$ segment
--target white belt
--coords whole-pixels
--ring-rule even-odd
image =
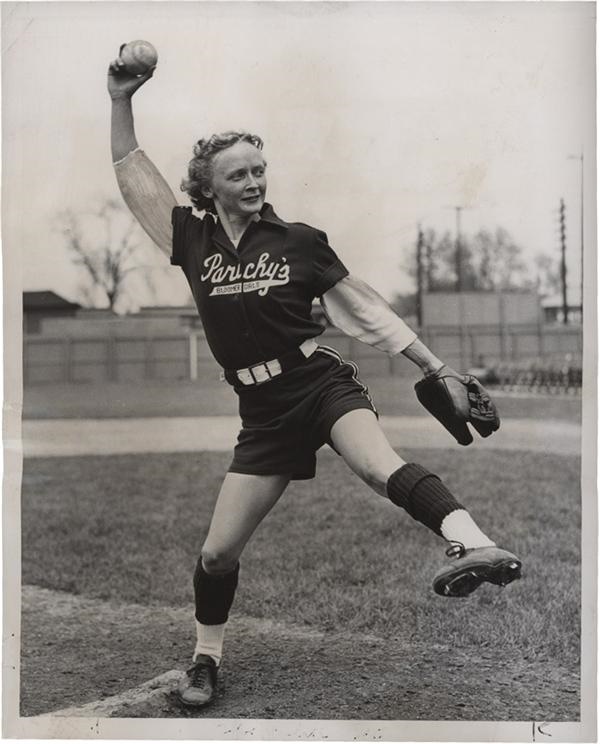
[[[259,363],[248,368],[236,370],[235,374],[240,382],[244,385],[253,385],[264,382],[281,374],[284,370],[280,359],[276,359],[265,362]],[[299,350],[305,358],[309,358],[314,352],[317,349],[318,345],[315,339],[308,339],[299,346]]]

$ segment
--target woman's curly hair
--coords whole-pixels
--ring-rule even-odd
[[[194,207],[200,211],[204,210],[216,214],[216,210],[213,199],[204,196],[201,189],[210,185],[212,174],[212,162],[216,154],[240,142],[248,142],[261,151],[264,143],[259,136],[242,131],[228,131],[220,134],[214,134],[207,139],[200,139],[193,147],[194,156],[188,163],[188,176],[182,180],[181,190],[187,193]]]

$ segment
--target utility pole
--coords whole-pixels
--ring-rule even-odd
[[[423,297],[423,256],[424,238],[420,223],[417,227],[418,228],[416,252],[417,270],[417,283],[416,306],[417,323],[419,328],[422,329],[423,319],[422,301]]]
[[[426,288],[427,292],[431,292],[434,288],[433,265],[433,251],[432,240],[428,239],[426,242],[423,236],[425,244],[426,258]]]
[[[568,156],[568,159],[580,160],[580,222],[581,254],[580,258],[581,264],[581,279],[580,283],[581,311],[581,322],[583,322],[583,305],[584,283],[584,156],[582,151],[580,155],[572,155]]]
[[[568,316],[567,285],[566,249],[565,209],[564,199],[561,198],[560,203],[559,215],[560,223],[561,258],[560,271],[562,294],[563,324],[567,325],[569,321]]]

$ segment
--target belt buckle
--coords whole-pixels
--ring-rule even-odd
[[[249,367],[248,370],[255,384],[259,384],[268,380],[272,377],[271,373],[266,363],[259,363]]]
[[[250,386],[256,384],[255,380],[253,375],[251,375],[250,370],[246,368],[246,369],[237,370],[235,374],[237,378],[242,384],[246,386]]]
[[[236,375],[241,382],[245,385],[258,385],[268,381],[282,373],[281,363],[277,359],[266,362],[258,363],[242,370],[237,370]]]

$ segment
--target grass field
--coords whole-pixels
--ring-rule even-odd
[[[485,585],[467,601],[437,599],[430,587],[431,576],[443,558],[444,543],[390,504],[375,496],[328,450],[319,455],[319,476],[313,481],[293,484],[257,532],[242,559],[242,579],[235,606],[236,614],[296,623],[321,630],[343,629],[428,644],[446,643],[457,649],[489,648],[526,659],[554,661],[574,669],[579,662],[580,556],[579,461],[573,457],[527,453],[451,451],[411,451],[409,456],[442,476],[492,537],[521,556],[525,578],[503,591]],[[219,453],[33,459],[25,461],[22,499],[23,583],[69,592],[77,595],[150,606],[185,606],[192,601],[190,579],[229,456]]]
[[[228,385],[217,380],[216,376],[199,382],[183,381],[155,381],[100,384],[39,385],[24,388],[23,413],[25,418],[95,418],[173,416],[232,415],[237,414],[237,397]],[[581,395],[559,395],[513,396],[494,391],[493,396],[503,417],[512,418],[534,417],[538,419],[560,419],[579,420],[581,412]],[[384,415],[427,415],[415,397],[413,386],[418,374],[413,377],[363,376],[378,408]]]
[[[445,543],[364,486],[330,450],[320,451],[317,479],[291,485],[244,552],[218,701],[208,715],[227,718],[341,718],[411,720],[578,720],[580,649],[580,528],[579,457],[549,453],[493,450],[493,439],[481,449],[402,450],[404,457],[424,464],[443,478],[491,537],[523,559],[524,578],[503,590],[485,584],[467,600],[447,600],[434,595],[430,580],[444,559]],[[35,458],[24,460],[22,495],[22,582],[25,587],[22,631],[21,715],[33,715],[110,696],[172,669],[186,668],[193,642],[191,577],[230,454],[215,452]],[[66,418],[235,415],[237,399],[227,387],[215,382],[168,385],[42,386],[25,390],[24,413],[27,418]],[[574,396],[515,397],[495,395],[502,417],[578,422],[582,399]],[[411,378],[369,378],[368,383],[382,415],[426,415],[414,397]],[[125,717],[182,717],[181,708],[168,701],[122,710]]]

